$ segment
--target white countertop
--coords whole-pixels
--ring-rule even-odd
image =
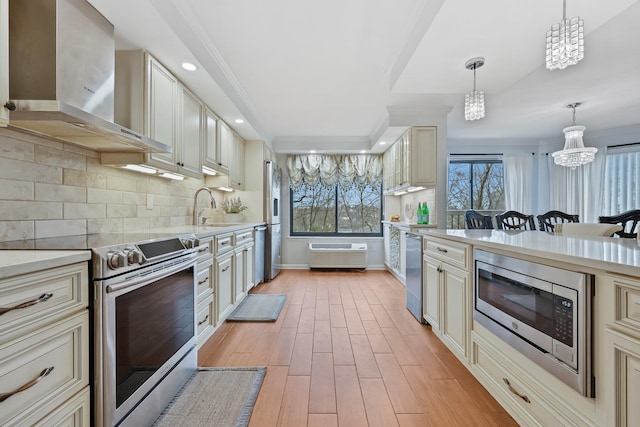
[[[91,252],[87,250],[81,251],[61,251],[57,250],[53,251],[45,250],[4,250],[0,252],[0,279],[33,272],[90,260],[91,258]]]
[[[0,250],[0,279],[75,263],[91,260],[91,250],[39,250],[25,249],[23,250]],[[200,226],[183,226],[165,227],[144,231],[147,233],[166,236],[192,233],[202,238],[249,228],[265,224],[263,223],[224,224],[223,223]],[[98,240],[89,242],[94,247],[101,246],[101,242]]]
[[[427,236],[432,235],[471,244],[475,247],[491,248],[516,252],[521,254],[539,257],[633,276],[640,277],[640,246],[637,239],[628,239],[613,237],[565,237],[539,231],[470,230],[430,230],[419,230]]]

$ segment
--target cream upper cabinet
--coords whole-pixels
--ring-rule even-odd
[[[212,110],[205,106],[203,113],[204,114],[203,121],[204,130],[203,143],[203,154],[202,156],[203,166],[213,170],[217,172],[227,174],[228,172],[228,164],[224,164],[222,161],[221,151],[221,142],[218,128],[224,124],[213,112]]]
[[[233,134],[231,129],[224,121],[220,120],[218,122],[218,150],[219,155],[218,160],[221,172],[225,173],[229,173],[230,164],[230,160],[232,152],[233,138]]]
[[[9,118],[9,110],[4,107],[4,105],[9,99],[9,90],[8,41],[8,33],[9,29],[8,22],[8,0],[0,0],[0,126],[4,127],[8,124]]]
[[[437,127],[413,127],[410,131],[411,134],[410,139],[408,155],[410,157],[409,168],[410,172],[409,179],[409,185],[414,186],[421,186],[428,187],[435,186],[437,182]]]
[[[384,175],[384,193],[388,195],[396,191],[410,187],[435,187],[437,179],[437,127],[422,126],[411,128],[390,147],[383,155]]]
[[[391,148],[384,152],[383,157],[383,190],[385,194],[389,193],[393,189],[394,185],[394,174],[390,171],[394,171],[393,158],[393,153]]]
[[[177,171],[177,133],[178,81],[171,73],[152,57],[145,53],[145,62],[147,81],[146,110],[143,132],[148,136],[173,148],[173,153],[151,153],[149,164],[173,171]]]
[[[232,166],[229,171],[230,183],[229,181],[231,187],[238,190],[245,190],[245,182],[244,178],[245,172],[245,141],[238,135],[234,132],[232,132]]]
[[[177,158],[176,164],[178,173],[197,178],[202,177],[202,171],[201,146],[203,142],[204,131],[203,120],[203,114],[204,106],[198,98],[184,86],[180,84],[179,100],[180,98],[179,133],[179,137],[176,146]]]
[[[202,147],[204,135],[203,103],[191,92],[177,80],[175,76],[147,52],[139,51],[116,51],[115,118],[115,122],[172,147],[172,153],[103,153],[101,157],[104,164],[114,164],[141,163],[164,171],[173,172],[196,178],[202,178]]]
[[[221,154],[228,151],[229,155],[228,172],[222,171],[228,175],[213,176],[207,177],[206,186],[227,187],[234,190],[244,191],[246,187],[245,184],[245,141],[221,120],[218,123],[219,133],[218,131]]]

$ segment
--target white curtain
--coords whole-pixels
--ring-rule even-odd
[[[624,149],[617,152],[609,152],[606,159],[604,186],[603,208],[602,215],[610,216],[615,215],[631,210],[640,208],[640,152],[627,150],[639,150],[636,145],[625,150]]]
[[[562,166],[555,165],[552,156],[548,156],[547,162],[548,166],[550,189],[549,187],[550,210],[558,210],[570,214],[578,214],[581,222],[598,223],[598,217],[603,214],[602,210],[604,171],[606,157],[606,147],[599,148],[593,162],[576,168],[575,170]]]
[[[514,210],[524,214],[533,214],[532,209],[533,205],[532,201],[533,195],[532,187],[533,173],[533,156],[529,154],[521,155],[503,155],[505,201],[505,210]]]
[[[344,188],[348,188],[353,185],[380,185],[382,181],[382,155],[339,155],[287,155],[287,167],[290,179],[291,188],[296,188],[304,184],[311,187],[318,185],[329,187],[338,184]]]

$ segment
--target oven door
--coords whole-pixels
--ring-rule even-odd
[[[553,355],[574,369],[578,367],[576,352],[578,335],[576,318],[578,291],[476,260],[475,309],[533,344],[544,351]]]
[[[97,416],[102,418],[105,426],[115,425],[133,409],[185,355],[194,349],[196,344],[196,253],[151,265],[114,278],[95,282],[95,296],[100,296],[99,309],[96,314],[96,400],[99,408]]]

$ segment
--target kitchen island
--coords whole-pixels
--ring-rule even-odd
[[[521,425],[583,425],[600,426],[637,425],[640,419],[640,409],[637,404],[640,398],[640,247],[635,239],[625,239],[601,237],[563,237],[537,231],[467,230],[424,230],[424,316],[435,332],[471,372]],[[594,279],[591,319],[592,369],[595,397],[585,397],[503,340],[473,318],[474,249],[586,274]]]

